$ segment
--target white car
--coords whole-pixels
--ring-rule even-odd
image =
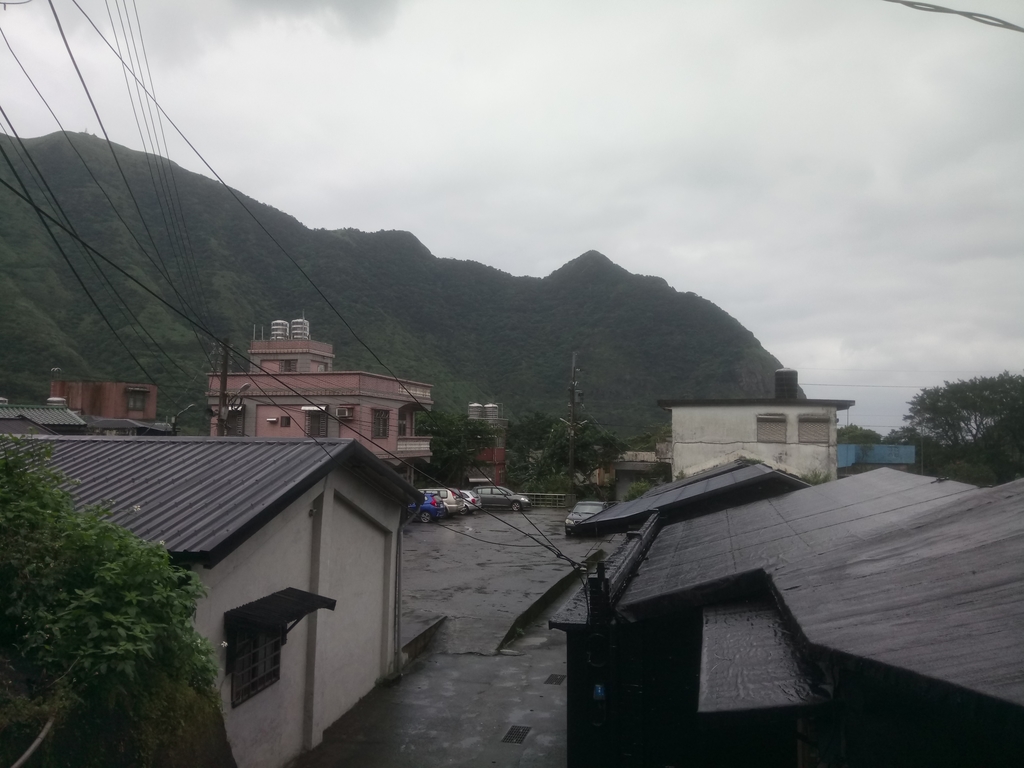
[[[458,492],[464,499],[466,503],[466,510],[469,514],[473,514],[477,511],[483,510],[479,497],[471,491],[467,490],[459,490]]]

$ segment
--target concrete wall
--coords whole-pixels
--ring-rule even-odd
[[[793,405],[766,401],[758,404],[691,406],[675,406],[671,408],[673,441],[672,464],[673,477],[679,476],[680,471],[690,475],[739,458],[759,458],[772,467],[797,475],[804,475],[817,471],[826,472],[833,480],[837,475],[836,430],[836,408],[827,406]],[[757,442],[757,416],[783,416],[786,423],[786,442]],[[829,435],[827,443],[799,443],[799,422],[801,418],[828,419]]]
[[[394,671],[395,590],[401,503],[388,499],[345,470],[336,470],[211,569],[195,568],[209,592],[197,607],[196,628],[213,642],[220,668],[219,683],[228,738],[239,768],[278,768],[321,741],[323,730],[372,689],[377,679]],[[288,587],[295,587],[338,600],[335,611],[320,610],[306,617],[289,633],[281,651],[280,680],[234,708],[231,703],[231,677],[226,671],[224,612]]]

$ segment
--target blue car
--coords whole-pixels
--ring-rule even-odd
[[[424,502],[420,505],[410,504],[409,507],[410,514],[421,522],[426,523],[445,517],[447,513],[446,508],[443,502],[436,494],[426,493],[424,496]]]

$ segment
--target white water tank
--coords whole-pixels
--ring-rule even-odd
[[[310,336],[310,330],[309,321],[304,319],[296,319],[291,321],[291,338],[294,339],[309,340]]]
[[[498,405],[493,403],[483,405],[484,413],[484,418],[488,420],[497,420],[500,416],[499,410],[500,410]]]
[[[468,417],[471,419],[484,419],[484,405],[477,403],[470,403],[468,407]]]
[[[48,397],[46,404],[49,406],[54,406],[67,407],[67,402],[65,398],[61,397]]]
[[[288,321],[284,320],[274,320],[271,324],[271,331],[270,340],[285,340],[289,338],[289,333],[290,325]]]

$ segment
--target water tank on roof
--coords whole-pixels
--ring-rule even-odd
[[[310,328],[309,321],[304,319],[296,319],[291,321],[291,338],[294,339],[309,340],[310,336]]]
[[[484,405],[477,403],[470,403],[468,407],[468,417],[471,419],[484,419]]]
[[[46,404],[49,406],[54,406],[67,407],[67,402],[65,398],[61,397],[49,397]]]
[[[290,332],[290,325],[288,321],[284,320],[274,320],[271,324],[271,340],[285,340],[289,338]]]
[[[484,418],[488,420],[497,420],[499,417],[499,406],[496,404],[491,403],[483,405],[484,413]]]
[[[775,399],[795,400],[799,398],[798,373],[795,369],[780,369],[775,372]]]

